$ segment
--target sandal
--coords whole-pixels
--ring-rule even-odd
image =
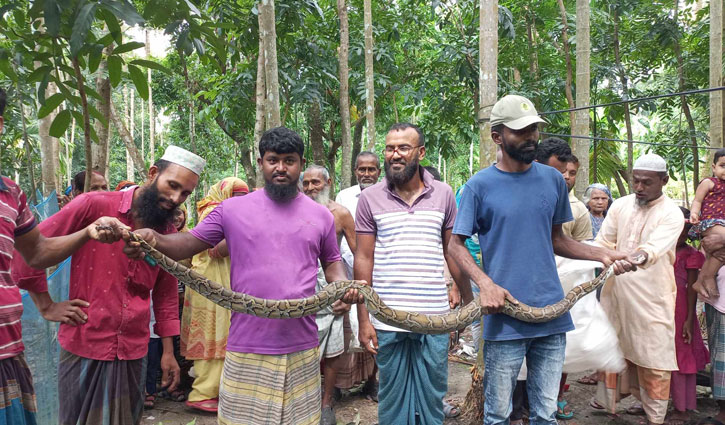
[[[596,378],[597,374],[595,373],[583,377],[578,379],[577,382],[584,385],[597,385],[598,382]]]
[[[155,396],[151,394],[146,394],[145,400],[144,403],[144,408],[147,409],[153,409],[155,405]]]
[[[637,403],[627,408],[625,412],[630,415],[636,415],[640,416],[645,415],[645,412],[641,404]]]
[[[443,409],[445,417],[446,418],[453,418],[458,417],[461,413],[461,412],[460,408],[452,404],[445,401],[443,401]]]
[[[595,400],[597,399],[592,399],[589,404],[590,406],[591,407],[598,410],[603,410],[607,409]]]
[[[207,399],[209,400],[197,401],[186,401],[186,406],[195,409],[206,412],[213,413],[217,413],[218,409],[218,399]]]
[[[566,414],[565,409],[568,404],[569,403],[565,400],[560,400],[562,401],[557,401],[557,407],[556,418],[559,419],[566,420],[570,419],[574,416],[574,412],[570,411]]]
[[[184,392],[184,391],[179,390],[175,390],[171,392],[165,390],[160,392],[159,391],[159,396],[176,402],[182,402],[186,400],[186,396]]]

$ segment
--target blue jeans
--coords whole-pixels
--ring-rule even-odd
[[[526,357],[528,372],[527,381],[527,389],[530,406],[530,425],[556,424],[557,399],[565,353],[566,337],[565,332],[545,337],[505,341],[485,341],[483,354],[485,367],[484,382],[484,425],[509,424],[509,417],[512,411],[512,398],[518,373]]]
[[[405,332],[378,331],[377,335],[379,347],[376,361],[379,369],[379,389],[378,420],[381,425],[439,425],[443,423],[444,417],[442,400],[447,390],[448,354],[448,334],[436,335],[427,335]]]

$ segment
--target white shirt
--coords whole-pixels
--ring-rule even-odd
[[[361,194],[361,189],[359,185],[355,185],[339,192],[336,197],[335,201],[348,209],[355,220],[358,201]],[[352,278],[353,260],[354,262],[353,255],[347,242],[346,238],[342,238],[342,242],[340,248],[342,258],[347,270],[349,278]]]

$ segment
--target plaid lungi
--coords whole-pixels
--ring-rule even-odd
[[[712,380],[712,391],[713,397],[717,400],[725,400],[725,315],[707,303],[705,309],[708,332],[708,346],[710,353]]]
[[[58,369],[59,421],[61,425],[97,425],[101,424],[126,425],[140,425],[143,411],[145,378],[146,378],[146,358],[134,360],[118,360],[108,361],[89,359],[75,355],[61,348],[60,361]]]
[[[318,349],[316,348],[282,355],[267,355],[227,351],[220,385],[218,415],[218,424],[229,425],[261,425],[265,424],[284,425],[317,425],[320,420],[321,405],[320,394],[320,375]]]
[[[348,314],[343,316],[345,352],[340,357],[338,361],[340,368],[337,372],[336,382],[335,386],[340,389],[350,389],[362,382],[374,378],[373,373],[375,370],[375,360],[372,354],[368,353],[367,351],[357,352],[350,351],[351,340],[356,337],[352,331]]]
[[[345,349],[345,345],[343,324],[344,318],[347,314],[342,315],[328,314],[318,314],[316,316],[316,322],[318,330],[319,353],[320,359],[337,357],[344,353]]]
[[[37,425],[36,417],[37,409],[36,400],[31,373],[27,363],[22,353],[21,354],[8,358],[0,360],[0,424],[25,425]]]

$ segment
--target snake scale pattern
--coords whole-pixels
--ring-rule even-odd
[[[429,334],[440,334],[464,328],[480,318],[486,312],[477,296],[472,302],[461,308],[447,314],[431,315],[392,309],[383,302],[372,288],[359,281],[350,280],[334,281],[311,297],[301,299],[275,300],[258,298],[247,294],[232,291],[169,258],[133,233],[130,233],[132,240],[139,243],[141,248],[147,255],[146,261],[152,264],[157,264],[184,284],[220,306],[233,311],[268,318],[297,318],[313,314],[343,297],[349,289],[356,289],[363,295],[367,308],[377,319],[386,324],[418,333]],[[516,304],[507,300],[501,312],[522,321],[534,323],[547,322],[565,314],[582,297],[602,286],[615,270],[610,266],[594,279],[572,288],[563,299],[554,304],[542,307],[532,307],[520,302]]]

